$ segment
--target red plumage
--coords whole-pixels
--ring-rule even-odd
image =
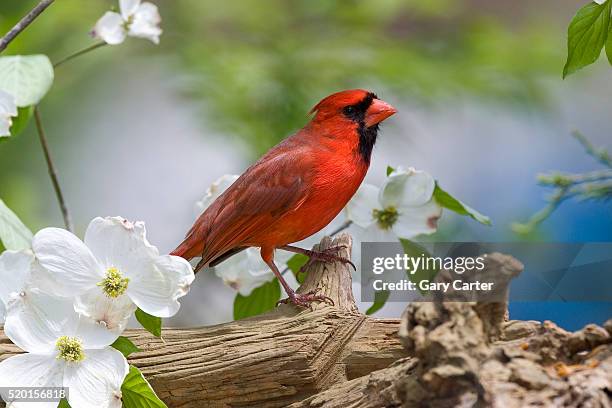
[[[313,109],[314,117],[304,128],[275,146],[249,168],[219,197],[198,218],[184,240],[171,254],[189,259],[200,256],[202,260],[196,269],[205,266],[213,266],[246,247],[260,247],[262,257],[280,279],[291,300],[300,305],[305,302],[294,301],[296,296],[280,276],[273,262],[274,250],[304,239],[325,227],[345,206],[357,190],[366,174],[369,164],[371,151],[376,139],[379,123],[396,112],[394,108],[377,98],[373,93],[363,90],[349,90],[330,95],[317,104]],[[315,295],[302,301],[320,300]]]

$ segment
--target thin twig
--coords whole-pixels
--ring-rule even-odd
[[[48,166],[48,170],[56,195],[64,221],[67,230],[74,232],[74,228],[72,222],[58,179],[57,174],[49,149],[46,136],[42,124],[39,108],[35,106],[34,113],[35,121],[40,141],[46,161]]]
[[[78,51],[72,54],[53,64],[53,67],[56,68],[65,63],[77,57],[87,53],[103,46],[107,44],[107,43],[102,41],[85,48]]]
[[[53,0],[43,0],[35,7],[14,26],[5,36],[0,39],[0,53],[5,50],[8,45],[12,41],[26,28],[50,5],[55,1]]]
[[[604,165],[612,169],[612,158],[608,152],[608,151],[602,148],[595,148],[589,140],[579,131],[576,130],[571,133],[582,145],[588,153]]]

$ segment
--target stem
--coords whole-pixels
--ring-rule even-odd
[[[80,50],[68,56],[53,64],[53,67],[56,68],[73,59],[77,57],[92,51],[105,45],[107,45],[108,44],[102,41]]]
[[[64,221],[65,226],[68,231],[74,232],[74,229],[70,215],[67,207],[64,198],[58,179],[56,170],[49,149],[46,136],[44,131],[38,106],[36,106],[34,110],[34,115],[37,129],[40,141],[46,161],[48,166],[48,170],[56,195]]]
[[[582,145],[585,150],[592,156],[601,163],[607,167],[612,168],[612,158],[606,150],[602,148],[595,148],[589,140],[579,131],[575,130],[572,134]]]
[[[43,0],[35,7],[14,26],[5,36],[0,39],[0,53],[5,50],[7,46],[45,10],[55,0]]]

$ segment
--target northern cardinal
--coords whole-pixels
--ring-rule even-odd
[[[381,100],[373,92],[358,89],[336,92],[322,100],[309,112],[315,116],[306,126],[271,149],[245,172],[199,216],[184,240],[171,254],[188,259],[201,256],[196,272],[203,267],[216,265],[248,247],[259,247],[261,256],[279,280],[288,296],[285,301],[304,307],[315,301],[329,300],[315,293],[297,294],[285,281],[274,262],[274,251],[278,249],[305,254],[312,260],[331,262],[351,262],[336,255],[337,247],[324,252],[315,252],[288,245],[302,240],[319,231],[332,221],[353,196],[362,182],[368,169],[373,148],[376,141],[380,122],[397,112],[395,108]]]

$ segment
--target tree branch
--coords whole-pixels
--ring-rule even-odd
[[[5,50],[7,46],[41,14],[44,10],[54,2],[54,0],[41,0],[37,6],[35,7],[14,26],[5,36],[0,39],[0,53]]]
[[[56,170],[51,156],[38,107],[35,107],[34,111],[34,115],[39,138],[47,164],[50,177],[52,182],[64,221],[66,229],[74,233],[74,228],[72,222],[58,179]]]

